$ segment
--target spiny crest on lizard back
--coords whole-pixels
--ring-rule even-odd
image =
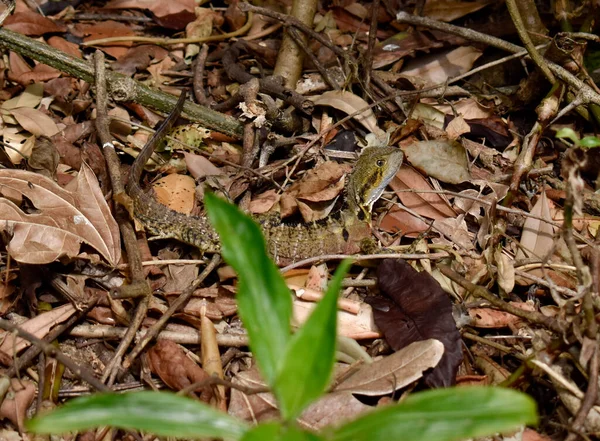
[[[356,163],[354,170],[350,176],[347,185],[347,192],[348,204],[350,211],[357,214],[364,213],[365,219],[370,220],[370,215],[373,204],[379,199],[385,188],[393,178],[398,171],[402,163],[404,155],[400,149],[393,147],[368,147],[363,150]]]

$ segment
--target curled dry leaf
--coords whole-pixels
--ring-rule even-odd
[[[315,105],[324,105],[333,107],[350,115],[360,110],[363,112],[353,117],[379,139],[384,139],[386,135],[384,131],[378,127],[376,118],[368,103],[364,100],[351,92],[343,91],[329,91],[317,97],[312,98]]]
[[[38,212],[27,214],[7,198],[0,199],[0,217],[5,221],[0,224],[0,229],[13,234],[8,247],[11,256],[20,262],[32,264],[50,263],[64,256],[73,258],[78,256],[81,243],[86,243],[95,249],[113,266],[119,261],[121,252],[119,230],[99,187],[96,177],[88,166],[84,164],[75,182],[75,188],[71,191],[62,188],[51,180],[39,174],[18,170],[0,170],[0,192],[6,196],[5,189],[20,193],[31,201]]]
[[[169,340],[159,339],[156,344],[148,352],[148,360],[151,370],[157,375],[172,389],[177,391],[185,388],[194,383],[206,380],[210,377],[204,370],[190,359],[186,355],[179,345]],[[210,387],[197,390],[202,391],[201,398],[202,401],[209,402],[212,395]]]
[[[385,357],[363,367],[336,387],[336,391],[345,391],[370,396],[379,396],[389,394],[406,386],[422,377],[424,372],[428,369],[433,368],[438,364],[444,353],[444,346],[440,341],[433,339],[414,342],[391,355]]]
[[[282,217],[286,217],[300,211],[305,222],[309,222],[319,220],[327,217],[332,210],[337,197],[342,191],[344,187],[344,178],[347,168],[340,164],[332,161],[328,161],[309,171],[300,180],[296,182],[282,195],[280,203]]]
[[[424,376],[426,384],[431,387],[445,387],[455,384],[457,370],[462,360],[461,338],[452,315],[452,305],[446,293],[432,276],[425,272],[418,272],[403,260],[386,259],[377,268],[378,285],[384,297],[369,297],[365,300],[372,305],[375,322],[384,334],[391,347],[397,351],[416,341],[435,339],[443,343],[445,351],[438,365],[429,373]]]
[[[467,155],[463,146],[457,142],[440,140],[433,141],[423,141],[414,143],[405,147],[403,150],[412,165],[427,175],[446,183],[457,184],[464,182],[470,179],[469,167]]]

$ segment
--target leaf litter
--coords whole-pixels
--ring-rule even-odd
[[[320,5],[313,26],[325,40],[308,37],[307,47],[331,78],[323,78],[312,60],[304,64],[302,91],[315,106],[310,118],[301,117],[292,128],[282,123],[288,115],[267,89],[248,95],[236,71],[267,77],[277,60],[282,31],[277,20],[255,13],[253,26],[243,31],[246,18],[233,1],[225,10],[200,7],[189,1],[115,0],[94,5],[80,4],[45,17],[22,2],[3,24],[6,29],[38,38],[78,58],[89,56],[90,47],[80,44],[109,36],[123,39],[96,46],[108,56],[108,66],[153,88],[175,93],[194,85],[196,95],[253,128],[236,104],[279,116],[255,132],[255,145],[261,146],[260,160],[247,158],[241,143],[200,126],[197,138],[181,128],[183,143],[171,143],[155,158],[167,175],[153,192],[168,205],[186,213],[197,212],[205,184],[259,216],[276,210],[285,222],[321,225],[343,205],[345,178],[361,145],[389,143],[404,150],[405,162],[382,200],[375,205],[372,219],[373,243],[407,260],[377,260],[377,271],[358,263],[349,282],[378,284],[379,290],[357,286],[344,289],[344,301],[355,309],[340,311],[340,334],[358,339],[364,348],[357,359],[376,358],[344,381],[345,363],[339,362],[336,389],[304,413],[301,423],[320,428],[371,409],[352,394],[382,397],[418,383],[427,385],[511,383],[537,398],[545,421],[560,421],[560,425],[543,424],[538,431],[561,439],[586,394],[587,381],[573,373],[581,368],[570,361],[581,354],[589,378],[589,359],[596,351],[586,317],[597,316],[597,277],[598,175],[598,153],[554,138],[556,130],[566,125],[582,138],[597,130],[574,113],[548,125],[535,110],[546,90],[530,61],[508,60],[457,83],[454,78],[498,56],[485,44],[434,29],[408,27],[394,18],[401,9],[396,1],[379,7],[375,41],[368,42],[372,5],[357,1]],[[105,162],[94,129],[95,97],[84,82],[21,53],[5,50],[1,111],[4,148],[0,176],[0,217],[5,245],[3,315],[41,338],[81,307],[59,296],[54,280],[80,276],[80,289],[98,295],[98,305],[81,320],[90,340],[102,329],[106,345],[92,345],[97,356],[88,364],[98,377],[115,352],[109,341],[124,335],[124,323],[131,323],[137,300],[114,300],[109,293],[131,281],[121,243]],[[205,283],[167,324],[162,337],[193,347],[203,316],[216,322],[217,340],[232,345],[221,349],[227,378],[261,385],[247,352],[231,355],[235,345],[245,347],[245,334],[236,318],[235,288],[227,284],[232,272],[221,266],[216,277]],[[145,260],[167,260],[145,268],[155,296],[139,333],[145,331],[196,278],[197,251],[172,241],[140,242]],[[505,7],[488,1],[427,0],[421,16],[501,34],[512,33],[512,23],[489,20]],[[131,155],[150,136],[135,124],[154,127],[161,117],[148,107],[129,101],[110,108],[112,135],[124,142],[123,151]],[[196,381],[198,363],[162,340],[147,353],[159,356],[157,375],[174,390]],[[223,61],[229,40],[210,42],[198,88],[200,42],[165,46],[151,38],[186,36],[217,38],[242,29],[246,52],[227,68]],[[276,403],[267,393],[247,396],[233,388],[229,403],[229,413],[259,420],[276,413]],[[336,261],[327,261],[309,274],[298,272],[288,285],[317,297]],[[0,361],[8,367],[28,343],[7,335],[0,351]],[[37,265],[51,275],[20,296],[29,265]],[[300,321],[313,309],[312,300],[294,298],[295,314]],[[78,20],[78,13],[117,11],[123,18]],[[599,431],[594,407],[576,430]],[[356,60],[372,51],[372,69],[367,76]],[[532,376],[522,357],[531,357],[544,374]],[[24,409],[8,414],[1,412],[19,430]],[[323,155],[320,147],[330,143],[346,150]],[[181,149],[191,176],[171,172],[184,169],[178,156]],[[491,293],[499,302],[491,302],[465,280]],[[560,323],[562,333],[544,323],[537,314]],[[540,140],[532,136],[534,123],[542,121]],[[568,342],[569,348],[545,344],[552,339]],[[65,333],[59,339],[61,347],[73,339]],[[141,376],[137,367],[128,368],[133,379]],[[139,45],[128,37],[151,37]],[[101,329],[96,322],[120,324]],[[532,141],[529,164],[523,158]],[[550,36],[558,36],[549,20]],[[513,178],[524,165],[527,173]],[[567,212],[573,207],[572,228]],[[551,395],[555,407],[544,404]],[[60,385],[66,395],[71,385]]]

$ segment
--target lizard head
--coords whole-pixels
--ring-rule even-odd
[[[364,149],[357,161],[354,169],[348,179],[347,188],[347,197],[350,210],[358,215],[363,214],[365,219],[370,222],[372,206],[379,198],[388,184],[397,173],[402,163],[404,155],[400,149],[393,147],[369,147]]]

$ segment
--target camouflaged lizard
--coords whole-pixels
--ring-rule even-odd
[[[381,195],[387,185],[398,171],[403,159],[403,154],[399,149],[392,147],[371,147],[364,149],[347,181],[346,188],[346,207],[340,214],[339,219],[329,219],[325,222],[293,225],[282,224],[278,216],[267,216],[259,220],[269,252],[278,265],[286,265],[305,258],[328,254],[352,254],[361,251],[361,242],[371,237],[370,212],[373,204]],[[142,150],[132,165],[127,187],[127,191],[133,202],[135,216],[145,227],[148,232],[158,238],[172,238],[197,247],[202,253],[214,253],[220,251],[220,242],[217,234],[205,216],[189,216],[172,210],[155,200],[153,196],[141,189],[140,180],[144,166],[165,134],[171,128],[178,117],[183,106],[184,98],[180,98],[176,107],[158,129]]]

